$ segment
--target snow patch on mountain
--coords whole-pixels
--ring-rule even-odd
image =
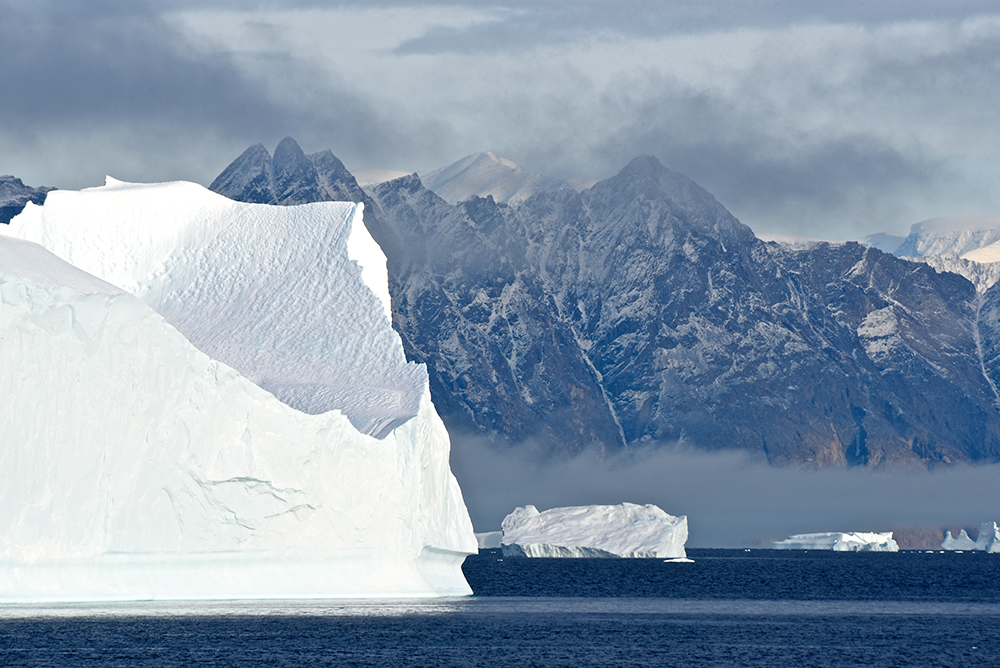
[[[926,263],[937,271],[954,273],[964,277],[975,285],[978,292],[983,293],[1000,280],[1000,217],[955,216],[930,219],[913,225],[908,236],[904,238],[883,234],[870,235],[861,241],[865,245],[874,247],[902,258]]]
[[[903,347],[904,343],[899,333],[898,321],[895,315],[893,306],[875,310],[867,314],[857,329],[857,334],[870,358],[878,362],[884,362],[894,351]]]
[[[580,189],[585,182],[572,183],[563,180],[532,174],[513,162],[488,151],[467,156],[443,168],[419,175],[424,186],[452,204],[468,200],[474,196],[484,197],[491,196],[498,203],[518,204],[537,192]]]
[[[899,247],[895,254],[901,257],[922,257],[930,255],[954,255],[960,257],[967,253],[1000,241],[1000,217],[955,216],[930,219],[912,225],[908,236]]]

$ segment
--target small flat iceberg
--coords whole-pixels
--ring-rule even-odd
[[[541,512],[531,505],[515,509],[502,522],[501,546],[504,556],[576,558],[607,558],[611,557],[678,559],[686,558],[685,546],[688,536],[687,518],[671,516],[657,506],[625,503],[618,505],[601,505],[555,508]]]
[[[771,549],[824,550],[847,552],[897,552],[899,548],[897,543],[892,537],[892,532],[824,532],[792,535],[781,541],[772,542]]]
[[[950,531],[946,531],[945,537],[940,549],[951,551],[982,551],[992,553],[1000,553],[1000,529],[996,522],[985,522],[981,524],[976,541],[972,540],[963,528],[957,538],[953,537]]]

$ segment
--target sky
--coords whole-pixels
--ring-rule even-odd
[[[106,174],[128,181],[190,180],[207,185],[246,147],[261,142],[271,151],[283,136],[294,136],[307,153],[330,149],[353,171],[372,169],[426,172],[487,149],[538,173],[563,178],[602,179],[613,175],[634,157],[647,153],[697,181],[758,234],[848,239],[879,231],[904,235],[912,223],[943,215],[1000,215],[1000,123],[1000,7],[984,0],[793,2],[786,0],[530,0],[468,1],[132,0],[0,0],[0,174],[12,173],[31,185],[76,189],[102,184]]]

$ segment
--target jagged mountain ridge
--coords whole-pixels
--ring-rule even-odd
[[[48,192],[56,188],[45,186],[36,188],[25,186],[21,179],[8,175],[2,175],[0,179],[0,224],[6,224],[24,209],[27,203],[42,204]]]
[[[480,434],[504,444],[538,440],[551,451],[573,453],[593,447],[609,451],[645,443],[684,441],[703,448],[739,448],[760,454],[772,463],[922,467],[960,461],[996,461],[1000,456],[1000,423],[995,386],[1000,374],[993,341],[1000,343],[1000,296],[978,295],[967,280],[851,243],[796,250],[759,240],[703,189],[649,157],[634,160],[619,174],[580,193],[565,191],[537,193],[514,208],[486,197],[451,206],[411,176],[370,187],[366,197],[366,223],[388,257],[394,321],[409,359],[427,363],[435,404],[453,434]],[[311,180],[282,192],[310,192]],[[239,200],[242,192],[221,191]]]

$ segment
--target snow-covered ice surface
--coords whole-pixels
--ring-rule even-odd
[[[684,558],[688,529],[686,516],[673,517],[654,505],[641,505],[625,503],[618,505],[602,505],[555,508],[541,512],[531,505],[516,509],[503,520],[501,545],[504,556],[551,557],[597,557]]]
[[[92,276],[33,243],[0,235],[0,464],[0,603],[136,600],[274,599],[461,595],[471,593],[460,569],[465,555],[476,552],[476,541],[458,484],[449,470],[449,438],[431,403],[423,367],[406,363],[379,298],[385,293],[375,252],[353,204],[283,208],[236,204],[189,184],[113,186],[67,194],[24,212],[8,232],[40,240],[103,275]],[[293,375],[313,363],[321,380],[357,384],[353,416],[333,404],[348,393],[330,392],[312,414],[258,386],[283,363]],[[366,383],[405,398],[405,406],[365,408]],[[187,327],[201,342],[194,342],[128,291],[133,289]],[[214,347],[251,366],[243,374],[207,352]],[[311,291],[325,291],[310,314],[305,308]]]
[[[974,542],[963,528],[957,538],[953,537],[948,530],[940,548],[946,550],[981,551],[992,553],[1000,553],[1000,529],[996,522],[982,522],[977,538]]]
[[[773,542],[771,548],[776,549],[824,550],[857,552],[862,551],[895,552],[899,549],[897,543],[892,537],[892,532],[826,532],[822,533],[798,534],[790,536],[785,540]]]
[[[290,406],[311,414],[340,409],[360,431],[380,437],[416,415],[427,380],[425,367],[406,362],[397,334],[392,330],[385,257],[361,222],[361,205],[328,202],[289,207],[234,202],[193,183],[127,184],[109,178],[107,186],[79,191],[54,191],[42,207],[32,205],[12,221],[5,233],[39,243],[69,263],[141,298],[208,356],[228,364]]]

